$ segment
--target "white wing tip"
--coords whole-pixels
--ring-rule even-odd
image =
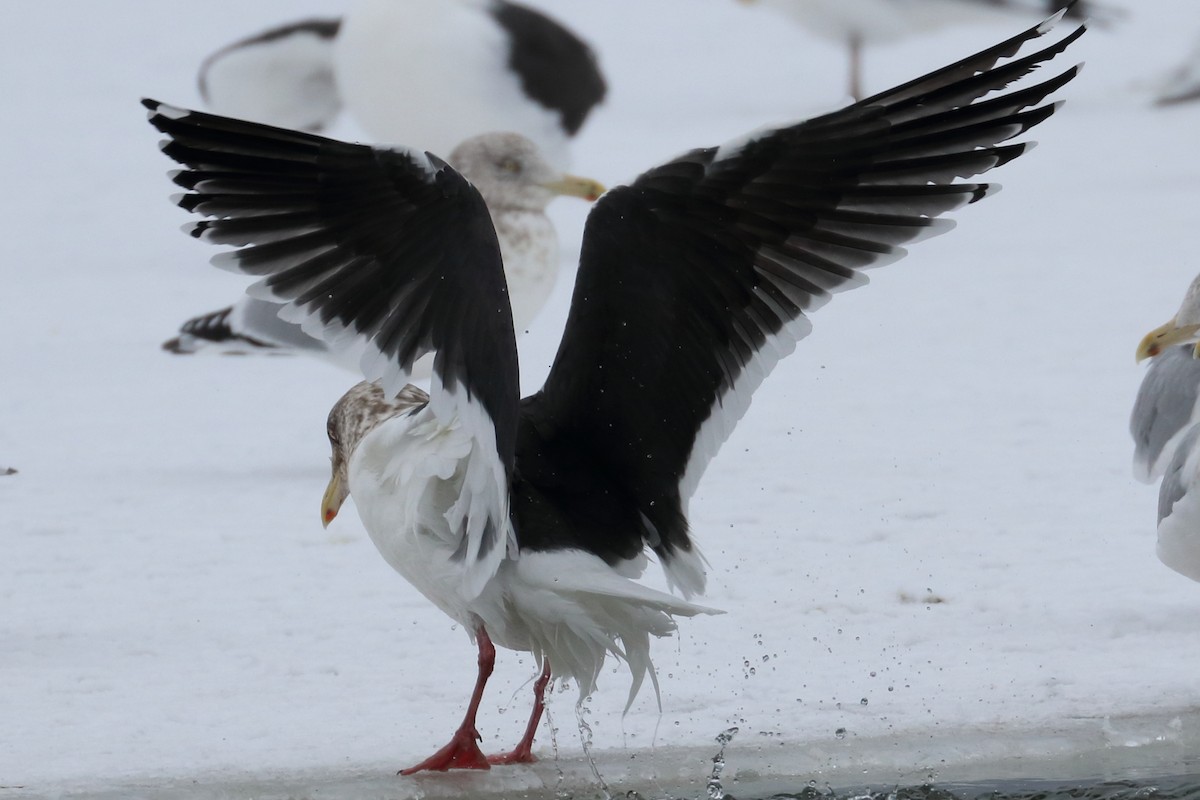
[[[148,118],[152,118],[156,116],[161,116],[170,119],[177,120],[184,119],[192,113],[189,110],[156,101],[148,101],[153,103],[153,106],[147,106],[147,112]]]
[[[1043,35],[1053,29],[1064,17],[1068,9],[1063,8],[1043,21],[1037,28],[1038,35]]]

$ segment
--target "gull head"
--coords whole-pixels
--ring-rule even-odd
[[[1177,344],[1194,344],[1193,356],[1200,357],[1200,275],[1192,282],[1176,315],[1169,321],[1146,334],[1138,345],[1136,356],[1138,362],[1157,356],[1166,349]]]
[[[359,443],[381,423],[398,415],[423,406],[428,400],[428,395],[417,387],[408,384],[393,398],[388,398],[378,384],[364,381],[355,385],[336,402],[327,417],[327,434],[331,448],[331,477],[323,496],[321,507],[322,526],[327,527],[335,519],[343,503],[350,494],[349,463]]]
[[[564,173],[545,160],[535,144],[523,136],[513,133],[488,133],[469,138],[456,147],[447,161],[476,187],[491,210],[520,210],[540,212],[557,196],[574,196],[594,202],[605,190],[597,181]]]

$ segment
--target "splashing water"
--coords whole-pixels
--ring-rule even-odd
[[[599,770],[592,751],[593,737],[593,730],[586,720],[585,714],[590,710],[584,705],[586,698],[580,698],[575,707],[578,727],[583,750],[591,771],[599,786],[606,800],[613,800],[610,788],[604,779]]]
[[[713,758],[713,768],[707,783],[707,794],[708,800],[722,800],[726,797],[721,780],[721,776],[725,766],[725,749],[739,731],[739,727],[730,727],[716,737],[716,742],[720,745],[720,749]]]

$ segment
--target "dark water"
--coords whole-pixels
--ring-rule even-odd
[[[741,796],[734,791],[723,794],[724,800],[1200,800],[1200,775],[1155,779],[1110,781],[1093,783],[1079,782],[1025,781],[1015,782],[955,784],[925,786],[837,790],[806,787],[799,792],[767,795]]]

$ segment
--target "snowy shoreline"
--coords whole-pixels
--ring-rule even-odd
[[[761,746],[735,739],[725,750],[724,790],[739,796],[767,796],[773,793],[794,792],[805,785],[836,789],[1025,780],[1069,783],[1123,779],[1148,779],[1200,773],[1200,726],[1194,721],[1200,708],[1180,708],[1176,712],[1115,719],[1074,719],[1048,730],[1015,732],[998,725],[993,730],[911,731],[885,737],[797,743],[772,741]],[[283,772],[221,771],[186,777],[126,778],[99,786],[87,783],[0,788],[2,800],[83,800],[131,800],[142,797],[160,800],[209,800],[249,796],[261,800],[316,797],[332,800],[386,797],[395,800],[520,797],[536,800],[566,796],[600,796],[600,787],[586,759],[566,754],[558,760],[548,757],[533,766],[497,768],[485,773],[428,774],[406,778],[395,776],[390,764]],[[642,796],[703,797],[719,744],[708,747],[660,747],[645,751],[613,750],[596,753],[596,767],[616,797],[635,790]]]

